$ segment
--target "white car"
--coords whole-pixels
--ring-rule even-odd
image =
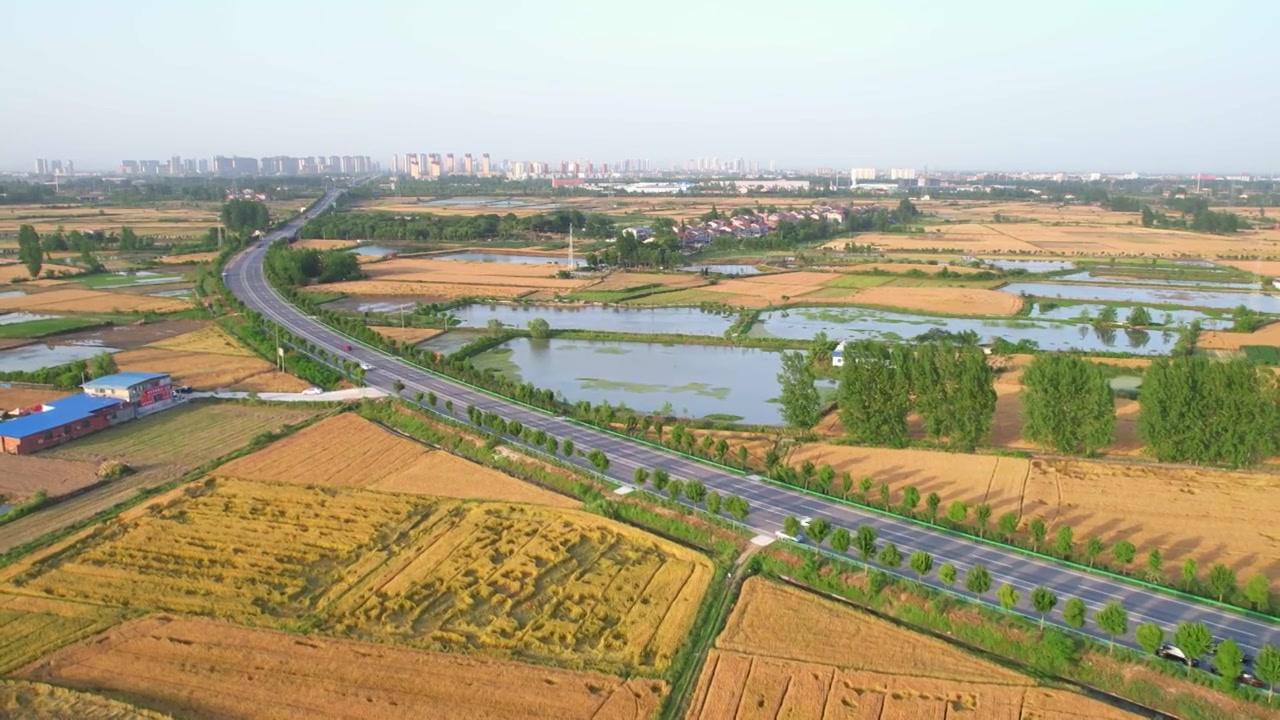
[[[813,517],[803,517],[799,519],[799,523],[802,528],[808,528],[813,521]]]
[[[360,368],[365,371],[369,371],[373,369],[373,366],[366,362],[360,362]]]
[[[321,388],[312,386],[306,389],[301,392],[302,395],[318,395],[323,393],[323,390]]]

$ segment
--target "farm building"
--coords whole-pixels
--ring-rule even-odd
[[[95,379],[83,385],[84,392],[91,396],[102,398],[110,398],[133,404],[139,417],[173,406],[174,398],[170,375],[162,373],[122,372]]]
[[[4,452],[12,454],[26,454],[57,445],[133,418],[135,409],[125,402],[115,398],[78,394],[44,403],[38,410],[8,421],[0,422],[0,444]]]

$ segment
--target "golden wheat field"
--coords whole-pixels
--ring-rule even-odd
[[[0,310],[37,310],[43,312],[95,312],[99,313],[114,312],[151,312],[166,313],[189,309],[193,306],[189,300],[83,289],[56,287],[45,291],[20,296],[0,298]]]
[[[751,578],[745,582],[737,605],[703,668],[688,716],[692,720],[731,718],[858,718],[868,720],[968,717],[1001,720],[1063,720],[1086,717],[1105,720],[1137,717],[1069,691],[1036,687],[1033,679],[980,659],[939,640],[918,635],[840,603],[765,579]]]
[[[315,239],[302,239],[292,243],[293,247],[298,248],[324,250],[343,249],[351,248],[356,246],[357,242],[353,240]]]
[[[440,450],[432,450],[396,435],[355,414],[345,413],[324,420],[252,454],[232,461],[218,469],[218,475],[250,480],[358,488],[441,497],[497,500],[565,507],[578,506],[573,500]]]
[[[365,552],[374,550],[432,513],[433,505],[425,499],[337,489],[263,484],[212,478],[189,487],[184,499],[154,510],[138,520],[106,522],[97,532],[63,552],[36,563],[12,580],[13,587],[43,595],[116,606],[167,610],[261,622],[271,618],[297,617],[315,611],[326,592],[346,578],[346,568]]]
[[[474,657],[445,655],[372,644],[240,627],[217,621],[160,615],[134,621],[97,639],[61,651],[23,670],[23,675],[75,688],[94,689],[185,718],[258,719],[268,707],[273,718],[308,720],[321,717],[399,720],[406,718],[448,718],[560,720],[647,720],[653,717],[667,690],[663,682],[647,679],[624,680],[595,673],[579,672]]]
[[[171,374],[175,383],[189,385],[198,390],[218,390],[222,389],[257,392],[298,392],[308,387],[309,383],[286,373],[279,372],[272,364],[258,357],[216,326],[210,326],[196,331],[160,340],[137,349],[120,352],[115,355],[118,368],[127,371],[164,372]]]
[[[12,283],[16,280],[20,281],[31,279],[27,266],[21,263],[0,264],[0,284]],[[73,274],[79,272],[78,268],[60,264],[44,263],[39,271],[42,276],[47,272],[52,272],[55,276],[61,274]]]
[[[0,673],[7,673],[60,647],[86,638],[118,623],[126,617],[126,612],[115,608],[46,598],[0,593]]]
[[[1015,315],[1022,306],[1022,300],[1019,296],[995,290],[978,288],[940,287],[904,287],[893,285],[863,288],[854,294],[851,301],[856,303],[952,314],[997,315]]]
[[[382,326],[372,326],[368,327],[385,337],[400,343],[407,343],[415,345],[442,333],[442,329],[434,328],[425,328]]]
[[[515,285],[489,284],[402,282],[365,280],[355,280],[308,287],[307,292],[340,293],[351,295],[394,296],[416,297],[423,302],[429,302],[468,297],[491,298],[511,298],[531,292],[534,288]]]
[[[324,629],[337,636],[397,643],[428,650],[481,652],[499,657],[532,658],[568,667],[589,667],[612,673],[662,673],[684,641],[713,572],[706,557],[609,520],[571,510],[553,510],[527,505],[462,503],[437,514],[431,527],[421,527],[410,537],[397,538],[392,552],[367,554],[358,566],[368,573],[348,591],[337,596]]]
[[[219,252],[209,252],[191,253],[163,256],[155,259],[162,264],[182,264],[203,263],[212,262],[217,259]]]
[[[100,695],[68,689],[39,682],[15,680],[0,680],[0,717],[32,720],[174,720],[171,716],[132,705]]]

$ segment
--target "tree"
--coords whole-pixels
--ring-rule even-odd
[[[545,339],[550,337],[551,329],[548,322],[542,318],[535,318],[529,321],[527,325],[531,338],[536,339]]]
[[[830,545],[836,551],[842,553],[846,553],[852,545],[852,536],[846,529],[841,527],[834,530],[831,535]]]
[[[750,509],[748,501],[738,496],[729,496],[724,503],[726,509],[732,517],[741,522],[749,515]]]
[[[1138,644],[1149,654],[1154,654],[1164,642],[1164,632],[1162,628],[1152,623],[1145,623],[1138,626],[1135,631],[1135,636]]]
[[[593,449],[588,454],[588,460],[598,471],[602,473],[607,471],[611,463],[609,459],[605,453],[597,449]]]
[[[1145,327],[1151,325],[1152,321],[1151,315],[1147,309],[1141,306],[1135,306],[1129,315],[1127,319],[1127,325],[1134,328]]]
[[[933,564],[933,558],[928,552],[921,550],[917,550],[910,555],[909,562],[910,566],[921,581],[932,570]]]
[[[953,524],[958,526],[964,523],[967,518],[969,507],[964,501],[952,501],[947,508],[947,519]]]
[[[674,480],[669,482],[666,489],[669,498],[675,501],[678,501],[684,490],[684,484],[679,480]]]
[[[1143,204],[1141,211],[1141,223],[1144,228],[1151,228],[1154,224],[1155,220],[1155,216],[1150,206]]]
[[[1025,420],[1023,434],[1028,440],[1063,453],[1092,455],[1111,443],[1114,437],[1115,419],[1114,403],[1111,390],[1100,366],[1079,356],[1059,354],[1038,354],[1024,373],[1022,396]]]
[[[1126,566],[1132,563],[1136,554],[1136,548],[1132,543],[1126,540],[1123,540],[1116,543],[1111,550],[1111,554],[1115,561]]]
[[[886,567],[896,569],[902,564],[902,557],[898,549],[895,544],[890,542],[885,544],[877,556],[879,563]]]
[[[228,201],[222,207],[220,215],[221,222],[230,233],[245,234],[264,229],[270,224],[270,217],[268,208],[263,202],[236,198]]]
[[[789,515],[784,518],[783,527],[784,534],[793,538],[797,537],[800,532],[801,526],[798,519],[791,515]]]
[[[705,499],[707,491],[705,486],[702,482],[694,480],[685,481],[684,488],[685,496],[694,503],[700,503]]]
[[[1214,667],[1220,672],[1222,688],[1229,692],[1235,688],[1235,681],[1244,670],[1244,654],[1238,643],[1233,639],[1227,638],[1220,643],[1214,654]]]
[[[803,354],[799,352],[787,352],[782,354],[782,368],[776,377],[782,389],[779,400],[783,418],[789,426],[802,430],[812,429],[820,420],[821,400],[816,387],[816,375]]]
[[[1163,558],[1159,548],[1154,548],[1148,553],[1147,564],[1149,577],[1154,581],[1158,581],[1163,580],[1162,565],[1163,567]]]
[[[804,532],[807,536],[820,545],[831,531],[832,527],[828,520],[822,518],[814,518]]]
[[[1100,325],[1112,325],[1116,323],[1118,316],[1118,311],[1115,306],[1109,305],[1104,305],[1097,316],[1096,323]]]
[[[876,555],[877,549],[877,533],[874,527],[865,524],[859,526],[855,533],[854,542],[853,546],[856,550],[864,563],[864,571],[866,568],[865,563],[868,563]]]
[[[1244,594],[1247,600],[1253,604],[1256,610],[1262,611],[1269,606],[1270,596],[1269,581],[1263,574],[1255,574],[1246,583],[1244,589]]]
[[[660,492],[664,490],[666,486],[670,481],[670,476],[664,469],[658,468],[653,471],[653,486]]]
[[[503,322],[496,318],[492,318],[487,323],[487,328],[490,334],[495,335],[501,334],[505,327]]]
[[[1083,601],[1078,598],[1071,598],[1066,601],[1063,610],[1063,618],[1065,623],[1070,627],[1077,630],[1083,628],[1086,623],[1086,615],[1087,609]]]
[[[1101,539],[1096,536],[1092,536],[1087,540],[1084,554],[1088,565],[1092,567],[1097,557],[1103,553],[1106,549],[1106,545]]]
[[[396,395],[398,395],[404,390],[405,386],[402,380],[397,378],[393,383],[393,390]]]
[[[997,530],[1005,541],[1009,541],[1017,531],[1018,523],[1018,517],[1016,512],[1011,511],[1003,514],[997,519]]]
[[[1260,680],[1268,685],[1268,703],[1270,703],[1275,686],[1280,684],[1280,650],[1269,644],[1265,644],[1260,650],[1254,662],[1254,670],[1256,675]]]
[[[1206,580],[1207,586],[1220,603],[1231,593],[1236,590],[1236,577],[1235,572],[1221,563],[1214,565],[1210,570]]]
[[[949,587],[953,586],[957,578],[957,569],[952,563],[944,563],[938,570],[937,574],[940,581],[944,584]]]
[[[1196,622],[1183,622],[1178,624],[1175,630],[1173,641],[1175,645],[1183,651],[1189,661],[1199,660],[1207,653],[1212,646],[1213,639],[1210,630],[1206,625]]]
[[[910,409],[910,386],[906,373],[911,356],[901,347],[870,341],[846,342],[844,349],[844,360],[838,394],[838,407],[842,425],[848,435],[869,444],[902,448],[907,442],[907,416]]]
[[[887,482],[881,482],[878,486],[878,492],[881,506],[888,510],[891,502],[891,495],[889,486]]]
[[[920,501],[921,497],[918,489],[914,486],[908,486],[903,489],[902,498],[902,506],[907,515],[914,515],[914,512]]]
[[[1063,526],[1057,530],[1054,547],[1055,552],[1063,558],[1070,558],[1073,548],[1073,529],[1069,526]]]
[[[990,590],[991,584],[991,577],[989,572],[982,564],[976,564],[966,573],[965,585],[968,590],[976,595],[983,595]]]
[[[814,336],[810,343],[807,358],[810,365],[815,366],[825,366],[830,364],[832,355],[838,344],[838,342],[830,340],[825,332],[821,331]]]
[[[976,506],[974,510],[975,516],[979,526],[979,533],[980,537],[984,537],[992,515],[992,509],[989,504],[983,503]]]
[[[571,457],[574,453],[574,444],[572,440],[568,438],[564,438],[561,444],[561,448],[563,455]]]
[[[744,445],[740,445],[737,450],[737,453],[739,461],[739,465],[744,468],[746,467],[749,453],[748,448]]]
[[[642,486],[648,481],[648,471],[640,467],[636,467],[633,473],[633,482],[637,485]]]
[[[729,444],[726,438],[721,438],[715,441],[715,454],[717,461],[723,463],[729,450]]]
[[[106,352],[95,354],[89,361],[89,373],[92,378],[100,378],[118,372],[117,364],[113,355]]]
[[[548,454],[555,455],[559,449],[559,444],[556,438],[548,436],[545,441],[545,448]]]
[[[950,446],[969,452],[989,434],[995,410],[994,370],[981,349],[974,343],[955,345],[949,342],[920,344],[909,358],[909,375],[915,408],[922,418],[926,432],[934,439],[946,438]]]
[[[1033,550],[1038,552],[1040,547],[1045,541],[1047,537],[1047,526],[1041,518],[1033,518],[1030,522],[1028,527],[1033,543]]]
[[[707,493],[706,502],[706,508],[708,513],[715,515],[719,514],[721,507],[721,497],[716,491],[711,491]]]
[[[1112,638],[1109,644],[1109,654],[1113,651],[1115,639],[1126,634],[1128,630],[1128,615],[1122,604],[1116,600],[1108,603],[1100,610],[1095,613],[1094,618],[1096,624]]]
[[[1181,569],[1181,575],[1183,590],[1192,592],[1197,584],[1197,562],[1192,558],[1188,558],[1184,560]]]
[[[936,524],[939,508],[941,504],[941,498],[939,494],[935,492],[930,492],[926,498],[926,506],[929,513],[929,523]]]
[[[26,267],[31,278],[38,278],[43,262],[44,252],[40,243],[40,238],[33,226],[24,224],[20,226],[18,236],[18,254],[20,260]]]
[[[1041,586],[1033,589],[1031,596],[1031,604],[1040,616],[1040,625],[1043,629],[1046,615],[1051,612],[1056,605],[1058,600],[1057,595],[1047,588]]]
[[[825,493],[831,491],[831,485],[835,478],[835,470],[829,465],[824,464],[817,470],[817,475],[821,491]]]
[[[1016,605],[1020,597],[1018,592],[1012,585],[1004,584],[997,590],[997,595],[1002,608],[1006,611],[1012,611]]]

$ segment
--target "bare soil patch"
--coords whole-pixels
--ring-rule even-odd
[[[299,636],[273,631],[242,628],[218,621],[160,616],[135,621],[88,643],[71,647],[25,669],[23,675],[77,688],[93,688],[185,718],[260,719],[264,707],[280,718],[340,717],[397,720],[409,717],[527,718],[644,720],[653,716],[667,691],[663,682],[646,679],[623,680],[595,673],[582,673],[524,664],[400,649],[384,645]]]
[[[210,251],[212,252],[191,253],[172,255],[157,258],[157,261],[163,264],[189,264],[211,262],[217,259],[219,252]]]
[[[0,387],[0,411],[9,411],[21,408],[28,408],[67,396],[72,393],[54,388],[34,387],[26,388],[14,387],[4,388]]]
[[[114,325],[59,335],[58,341],[98,344],[116,348],[130,349],[150,344],[159,345],[170,339],[174,339],[185,334],[197,332],[209,327],[209,321],[196,319],[184,319],[145,323],[140,322],[124,325]]]
[[[1280,346],[1280,322],[1267,325],[1251,333],[1243,333],[1223,331],[1206,331],[1201,334],[1197,343],[1197,348],[1224,350],[1238,350],[1244,346],[1256,345],[1261,346]]]
[[[688,718],[695,720],[736,717],[805,718],[855,717],[876,720],[950,717],[956,714],[987,718],[1035,717],[1051,720],[1086,717],[1104,720],[1136,717],[1069,691],[1036,687],[1035,680],[926,636],[918,635],[837,602],[757,577],[745,581],[741,597],[701,674]]]
[[[16,505],[24,502],[40,491],[44,491],[49,498],[56,498],[93,485],[97,483],[96,466],[91,463],[70,461],[27,455],[22,456],[0,453],[0,501]]]
[[[582,289],[593,291],[618,291],[653,285],[659,285],[670,288],[691,288],[706,284],[706,280],[697,273],[646,273],[619,271],[610,274],[602,280]]]
[[[852,296],[852,301],[859,304],[877,305],[916,310],[952,314],[997,315],[1015,315],[1021,307],[1022,299],[1015,295],[994,290],[978,288],[918,288],[887,285],[862,289]]]
[[[0,298],[0,310],[23,310],[36,309],[46,312],[158,312],[162,313],[180,311],[193,307],[188,300],[82,289],[57,287],[42,292],[16,297]]]
[[[1264,276],[1273,278],[1280,277],[1280,260],[1215,260],[1216,265],[1232,267]]]
[[[725,280],[699,289],[711,293],[751,298],[749,302],[743,304],[749,307],[782,304],[823,288],[826,283],[842,277],[839,273],[800,271]]]
[[[442,333],[441,329],[433,329],[406,327],[407,328],[383,326],[368,326],[373,330],[387,338],[402,343],[417,344]]]

